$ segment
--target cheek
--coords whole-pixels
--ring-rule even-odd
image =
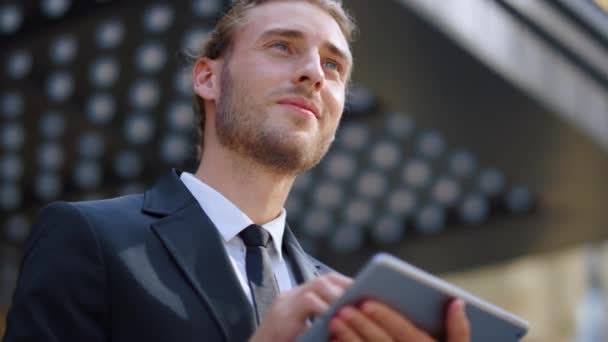
[[[284,79],[287,71],[294,70],[292,66],[277,64],[281,61],[271,63],[266,59],[259,55],[252,55],[243,54],[244,57],[239,61],[239,71],[243,76],[245,78],[251,82],[255,82],[261,85],[277,82],[279,80]]]
[[[345,98],[344,91],[342,90],[336,89],[334,90],[330,90],[324,97],[324,101],[326,109],[330,116],[330,121],[335,122],[339,121],[341,117],[343,111]]]

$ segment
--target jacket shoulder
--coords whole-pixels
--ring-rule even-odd
[[[115,213],[141,211],[143,203],[143,194],[137,194],[135,195],[131,195],[106,199],[88,201],[70,202],[62,202],[66,205],[71,206],[81,212],[86,214],[91,213],[104,212],[111,211]]]
[[[113,230],[131,226],[131,223],[141,222],[143,216],[141,210],[143,202],[143,195],[130,195],[115,198],[100,200],[75,202],[59,201],[48,204],[37,213],[28,242],[28,246],[32,245],[39,239],[48,234],[73,235],[81,235],[88,231],[94,235]]]

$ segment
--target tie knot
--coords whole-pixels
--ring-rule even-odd
[[[263,227],[253,224],[252,224],[239,233],[239,235],[247,247],[266,247],[270,239],[270,235]]]

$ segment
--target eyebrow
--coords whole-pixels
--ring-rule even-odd
[[[298,30],[279,28],[271,29],[266,31],[261,35],[260,40],[269,39],[267,38],[278,36],[287,38],[298,39],[302,39],[305,37],[304,33]],[[349,54],[338,47],[334,44],[329,42],[325,42],[323,46],[327,49],[333,54],[351,64],[352,64],[352,59]]]

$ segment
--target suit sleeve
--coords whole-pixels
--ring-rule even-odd
[[[108,299],[104,267],[101,249],[93,228],[78,208],[68,203],[56,203],[43,208],[39,214],[26,247],[14,296],[7,318],[7,327],[3,342],[43,341],[56,342],[63,341],[107,341],[108,311]]]

